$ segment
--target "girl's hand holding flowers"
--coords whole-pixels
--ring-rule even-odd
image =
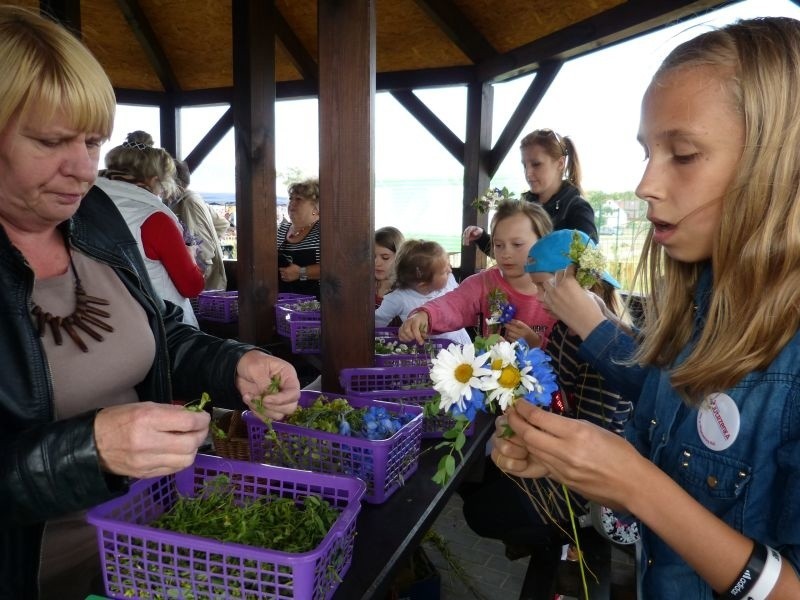
[[[529,346],[533,348],[541,346],[542,342],[541,336],[525,323],[517,319],[513,319],[504,325],[504,332],[503,336],[507,341],[512,342],[519,340],[524,340]]]
[[[555,317],[565,323],[569,328],[584,340],[594,328],[607,318],[598,303],[598,297],[582,288],[576,278],[574,265],[566,269],[558,272],[548,281],[542,284],[539,289],[538,298]]]
[[[536,478],[545,476],[560,482],[589,499],[615,509],[626,508],[635,513],[635,507],[627,506],[625,501],[636,495],[629,487],[638,485],[639,481],[649,480],[644,476],[636,473],[652,468],[652,464],[641,456],[632,445],[618,435],[585,421],[572,419],[548,412],[527,403],[518,403],[505,414],[508,425],[515,435],[503,438],[500,425],[493,441],[492,459],[499,468],[517,476]]]

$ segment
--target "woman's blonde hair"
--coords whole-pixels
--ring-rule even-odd
[[[695,317],[693,294],[704,264],[686,264],[670,258],[649,232],[636,277],[646,272],[645,326],[636,361],[671,368],[685,345],[692,343],[687,357],[671,370],[671,383],[691,405],[698,405],[708,394],[732,387],[746,375],[767,366],[797,332],[800,321],[800,121],[796,105],[800,92],[800,21],[786,18],[761,18],[739,22],[699,36],[677,47],[665,60],[650,84],[655,87],[663,75],[682,68],[716,67],[720,83],[726,86],[741,117],[745,131],[744,147],[734,178],[722,201],[721,225],[714,239],[711,260],[713,287],[705,322],[696,341],[691,339]]]
[[[550,233],[553,229],[552,220],[540,203],[519,199],[506,199],[498,202],[490,224],[490,235],[493,236],[498,223],[514,216],[521,214],[525,216],[530,220],[533,232],[540,238]]]
[[[436,274],[435,269],[437,261],[442,260],[447,261],[448,257],[444,248],[437,242],[423,240],[411,239],[403,242],[396,254],[394,270],[395,274],[395,288],[401,289],[411,288],[421,283],[430,283]]]
[[[107,139],[112,132],[116,103],[113,88],[101,65],[83,44],[64,28],[32,12],[18,7],[2,6],[0,10],[0,62],[3,66],[3,75],[0,79],[0,130],[4,129],[14,117],[25,118],[30,111],[35,111],[37,121],[47,121],[61,110],[72,127],[82,132],[99,134]]]
[[[107,176],[127,180],[137,184],[143,184],[155,177],[161,189],[160,195],[165,198],[172,198],[177,192],[179,187],[176,181],[176,168],[174,158],[163,148],[154,147],[154,140],[149,133],[139,130],[128,134],[125,141],[120,145],[113,148],[106,154],[105,161],[106,167],[112,173],[103,173]]]
[[[552,159],[557,160],[564,156],[565,162],[564,178],[577,188],[580,195],[583,195],[583,190],[581,185],[582,171],[577,150],[571,138],[567,136],[562,136],[550,129],[537,129],[524,136],[520,143],[520,150],[530,146],[539,145]]]

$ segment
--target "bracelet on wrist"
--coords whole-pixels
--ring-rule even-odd
[[[748,598],[755,600],[766,600],[770,593],[776,585],[780,575],[782,560],[780,553],[776,550],[768,546],[764,546],[767,551],[767,557],[762,572],[749,592]]]
[[[759,542],[754,541],[753,548],[746,564],[743,569],[734,581],[727,592],[718,596],[727,600],[739,600],[747,597],[761,575],[767,558],[767,547]]]

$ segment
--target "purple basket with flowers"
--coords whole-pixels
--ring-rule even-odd
[[[388,334],[380,335],[376,332],[375,339],[375,347],[374,366],[379,367],[430,366],[432,360],[440,350],[456,342],[447,338],[430,338],[422,345],[413,342],[409,343],[401,342],[397,336]]]
[[[87,520],[96,527],[106,595],[113,598],[239,598],[284,600],[302,598],[321,600],[330,598],[350,566],[355,535],[355,524],[365,486],[356,479],[289,469],[202,455],[198,455],[193,466],[171,475],[136,481],[125,495],[88,510]],[[163,530],[148,525],[174,506],[181,496],[193,497],[203,492],[206,483],[224,475],[232,487],[236,501],[242,503],[274,497],[289,498],[300,504],[306,496],[316,496],[328,502],[339,514],[332,527],[314,550],[295,554]]]
[[[296,319],[307,321],[320,321],[321,315],[319,302],[313,295],[305,295],[284,293],[278,295],[275,306],[275,310],[276,332],[280,335],[286,337],[291,337],[290,321]]]
[[[327,399],[344,398],[353,408],[382,409],[391,416],[411,415],[410,419],[386,439],[371,439],[318,430],[298,425],[272,421],[272,431],[251,411],[244,412],[243,419],[247,426],[252,460],[319,472],[342,474],[357,477],[366,483],[365,501],[376,505],[386,501],[417,469],[421,443],[422,423],[422,410],[419,406],[399,404],[325,392],[302,391],[298,405],[304,408],[310,407],[320,396]]]
[[[350,368],[341,370],[339,379],[345,393],[352,397],[357,397],[421,406],[438,397],[438,392],[432,388],[429,367],[413,366],[396,367]],[[438,414],[431,417],[425,416],[423,420],[422,437],[438,439],[454,425],[455,421],[450,415]],[[464,433],[468,436],[474,432],[474,423],[470,423]]]

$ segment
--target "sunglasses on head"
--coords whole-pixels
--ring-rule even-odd
[[[546,129],[539,129],[534,131],[535,136],[545,138],[552,136],[555,140],[559,147],[561,151],[562,156],[567,156],[567,150],[565,145],[561,137],[558,133],[551,129],[544,128]]]

